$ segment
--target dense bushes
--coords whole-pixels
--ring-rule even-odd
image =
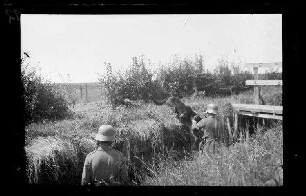
[[[30,68],[27,62],[28,57],[24,56],[22,60],[21,69],[21,74],[23,97],[25,107],[25,111],[24,115],[25,123],[26,125],[32,122],[37,122],[45,120],[54,120],[63,119],[71,115],[71,112],[69,111],[68,104],[61,94],[49,83],[43,83],[43,78],[37,74],[35,68]]]
[[[150,96],[158,96],[160,99],[171,94],[178,97],[182,97],[189,96],[196,91],[205,91],[205,95],[210,96],[225,96],[234,93],[238,93],[250,89],[251,87],[245,85],[245,80],[253,78],[252,74],[248,72],[240,70],[239,65],[226,59],[221,58],[216,69],[212,73],[205,69],[205,62],[202,55],[196,55],[194,60],[188,58],[182,59],[178,56],[174,57],[172,62],[169,63],[167,67],[163,66],[157,71],[155,79],[153,79],[153,74],[147,70],[148,61],[145,61],[144,56],[137,57],[133,57],[133,62],[129,69],[123,74],[117,74],[113,73],[111,65],[106,63],[107,70],[107,74],[101,77],[100,80],[106,89],[109,101],[114,105],[118,105],[123,104],[123,100],[127,98],[133,100],[143,100],[146,102],[150,100]]]
[[[114,74],[112,70],[112,65],[105,63],[106,69],[107,67],[107,72],[106,76],[101,76],[100,80],[106,90],[106,94],[108,99],[112,105],[117,105],[124,104],[124,99],[137,100],[142,100],[146,102],[150,99],[150,95],[157,92],[164,93],[161,87],[157,82],[153,82],[152,78],[152,74],[149,73],[145,65],[143,58],[133,57],[133,63],[127,71],[123,74],[119,73],[120,74]]]

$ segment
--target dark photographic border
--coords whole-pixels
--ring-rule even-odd
[[[24,110],[24,105],[22,97],[20,65],[21,61],[20,18],[20,14],[282,14],[283,34],[283,80],[284,132],[284,187],[183,187],[179,186],[175,187],[111,187],[103,188],[102,192],[108,194],[132,194],[136,195],[153,194],[191,194],[196,195],[211,194],[248,194],[252,193],[257,194],[275,194],[289,191],[289,187],[298,185],[298,179],[299,172],[302,168],[300,161],[303,158],[301,150],[302,139],[299,135],[303,130],[303,115],[298,113],[302,109],[297,105],[302,103],[302,86],[300,85],[302,77],[301,57],[299,54],[300,45],[299,34],[303,24],[301,14],[298,9],[302,6],[294,2],[288,3],[279,3],[269,0],[248,2],[244,1],[232,2],[234,1],[224,2],[217,1],[208,3],[207,2],[197,3],[177,1],[159,3],[152,1],[131,1],[127,3],[121,2],[92,0],[88,1],[54,1],[47,3],[41,3],[46,1],[21,3],[21,4],[11,1],[6,1],[2,7],[4,51],[6,53],[3,56],[5,61],[2,65],[3,91],[4,97],[3,105],[5,105],[4,120],[5,127],[1,130],[9,136],[3,136],[4,145],[3,150],[4,154],[2,160],[5,164],[4,170],[8,173],[8,178],[3,179],[9,183],[7,187],[11,191],[47,194],[61,193],[84,194],[82,193],[102,191],[98,189],[89,190],[85,188],[77,186],[62,186],[28,185],[25,173],[26,160],[24,148],[24,139],[25,139],[23,114]],[[290,82],[294,83],[289,87]],[[289,97],[293,95],[293,100]],[[290,107],[290,103],[294,104]]]

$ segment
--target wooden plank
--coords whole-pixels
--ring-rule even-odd
[[[283,117],[282,116],[267,114],[256,113],[258,114],[254,113],[256,114],[253,113],[241,111],[239,111],[238,114],[241,115],[249,116],[253,117],[266,118],[270,119],[283,120]]]
[[[262,105],[244,104],[232,104],[233,109],[237,111],[248,111],[254,113],[266,113],[282,115],[283,113],[283,106],[278,106],[266,105]]]
[[[245,63],[245,65],[243,66],[248,67],[280,67],[282,66],[282,62],[277,62],[273,63]]]
[[[249,131],[250,130],[246,129],[246,140],[248,143],[249,139]]]
[[[238,132],[238,113],[236,112],[234,112],[234,128],[233,141],[236,141],[237,140]]]
[[[270,86],[275,85],[273,86],[282,85],[282,80],[246,80],[246,85],[255,85],[253,86],[257,85],[262,86],[267,85],[265,86]]]
[[[229,118],[227,116],[226,121],[226,123],[228,131],[229,137],[229,143],[230,145],[233,141],[233,135],[230,124]]]
[[[254,103],[258,105],[259,105],[259,98],[260,94],[258,93],[260,93],[259,88],[260,87],[256,86],[254,88]],[[258,80],[258,67],[253,67],[254,73],[254,80]]]

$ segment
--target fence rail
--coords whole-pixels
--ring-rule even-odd
[[[273,119],[282,120],[283,108],[283,106],[278,106],[264,105],[260,105],[242,104],[232,104],[234,111],[241,115],[254,116],[252,117],[268,118]]]
[[[248,67],[277,67],[275,66],[279,67],[282,66],[282,62],[276,62],[274,63],[247,63],[243,66]]]
[[[256,113],[252,113],[243,111],[239,111],[238,114],[241,115],[253,117],[262,118],[270,119],[283,120],[283,117],[280,115],[270,114]]]
[[[98,83],[94,82],[96,83],[56,83],[55,85],[61,89],[65,91],[65,93],[69,96],[73,103],[80,103],[80,102],[84,103],[88,103],[90,102],[104,99],[103,97],[102,99],[102,94],[101,87],[100,83]]]
[[[264,85],[271,86],[275,86],[282,85],[282,80],[246,80],[246,85],[250,85],[257,86],[257,85],[264,86]]]
[[[243,104],[232,104],[233,108],[237,111],[249,111],[253,113],[266,113],[282,115],[283,113],[283,106],[279,106],[265,105],[261,105]]]

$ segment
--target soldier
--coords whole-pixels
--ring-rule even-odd
[[[194,120],[198,123],[201,119],[192,109],[190,106],[187,106],[178,99],[175,97],[170,97],[166,102],[167,105],[174,108],[174,112],[176,113],[176,117],[180,122],[181,123],[181,127],[184,131],[184,137],[187,144],[186,149],[189,154],[194,148],[195,150],[196,137],[193,133],[192,128],[192,121]]]
[[[176,118],[180,121],[181,125],[181,129],[184,130],[183,134],[184,140],[186,143],[186,150],[189,152],[196,148],[194,146],[195,144],[197,139],[192,130],[192,122],[193,120],[197,122],[199,122],[202,118],[195,113],[190,106],[187,106],[183,103],[177,98],[173,96],[170,97],[164,100],[160,101],[152,99],[155,104],[157,105],[161,105],[165,103],[169,106],[173,108],[174,108],[174,112],[176,113]]]
[[[201,139],[203,141],[200,141],[200,146],[204,151],[210,155],[216,152],[220,146],[220,143],[218,135],[218,122],[216,118],[216,116],[218,112],[218,106],[215,104],[209,104],[205,113],[206,114],[206,118],[204,118],[195,125],[195,128],[199,130],[203,136]]]
[[[81,185],[93,185],[97,186],[108,185],[131,185],[128,177],[126,159],[123,154],[111,148],[111,145],[115,135],[115,131],[112,126],[108,125],[101,125],[95,138],[97,142],[97,149],[87,155],[84,164],[82,176]]]

